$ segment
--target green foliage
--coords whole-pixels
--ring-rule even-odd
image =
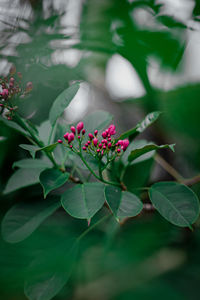
[[[104,192],[104,185],[101,183],[83,183],[85,184],[75,186],[75,187],[69,189],[65,192],[63,194],[61,198],[61,202],[64,209],[72,216],[76,218],[85,219],[89,220],[90,219],[100,210],[103,205],[105,201]]]
[[[40,180],[41,186],[42,184],[44,194],[44,198],[46,198],[47,194],[53,190],[57,189],[65,183],[66,183],[69,178],[70,173],[64,172],[64,173],[57,169],[51,168],[53,169],[46,169],[42,172],[41,173],[39,178]]]
[[[51,215],[60,207],[60,203],[59,199],[54,197],[55,198],[49,198],[44,201],[30,202],[21,202],[12,207],[6,214],[2,222],[2,233],[3,237],[7,242],[12,243],[17,243],[22,241],[31,235],[45,219]]]
[[[122,192],[120,188],[115,187],[111,186],[106,186],[105,191],[105,196],[108,204],[114,215],[117,219],[121,219],[127,217],[132,217],[138,215],[141,211],[143,207],[143,205],[139,198],[135,195],[129,192],[124,191]]]
[[[197,219],[199,215],[199,201],[197,197],[194,192],[185,185],[174,182],[161,182],[153,184],[149,191],[149,196],[152,203],[162,216],[172,223],[178,226],[185,227],[190,227]]]

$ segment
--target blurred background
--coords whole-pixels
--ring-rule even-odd
[[[34,88],[29,98],[20,100],[20,113],[38,125],[48,118],[49,110],[55,98],[74,81],[81,81],[81,87],[76,96],[64,113],[64,117],[68,123],[76,122],[89,113],[98,109],[107,111],[114,115],[114,121],[120,133],[132,127],[148,113],[158,110],[163,112],[156,124],[139,137],[159,144],[176,143],[176,151],[174,155],[167,151],[162,153],[163,157],[187,179],[200,173],[200,44],[200,0],[195,0],[54,0],[0,0],[0,76],[6,76],[14,63],[18,72],[22,73],[24,82],[32,81]],[[67,286],[53,299],[57,300],[72,299],[106,300],[149,299],[195,300],[199,299],[200,270],[200,234],[198,224],[194,232],[176,227],[168,223],[156,213],[149,212],[128,222],[120,228],[112,219],[84,238],[72,276]],[[32,259],[42,252],[49,254],[51,260],[57,253],[52,245],[58,245],[64,240],[68,243],[88,226],[84,221],[74,220],[61,210],[46,220],[36,232],[26,240],[16,245],[12,245],[0,240],[0,299],[5,300],[20,300],[27,299],[23,292],[23,284],[29,271],[28,267]],[[40,201],[42,188],[36,185],[3,197],[2,192],[11,173],[13,161],[28,157],[27,153],[17,146],[21,143],[26,143],[26,140],[1,122],[0,127],[0,136],[7,136],[6,140],[0,141],[0,192],[1,202],[0,217],[2,218],[11,205],[20,201]],[[160,180],[172,180],[173,178],[154,162],[149,160],[137,165],[135,177],[143,185],[147,180],[143,173],[144,167],[149,169],[150,177],[147,184]],[[200,184],[196,184],[191,186],[200,197]]]

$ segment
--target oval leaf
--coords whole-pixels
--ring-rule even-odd
[[[79,243],[75,242],[71,247],[71,243],[67,248],[65,244],[60,244],[52,245],[51,249],[48,249],[48,251],[43,251],[32,263],[29,269],[28,278],[25,282],[25,295],[31,300],[49,300],[55,297],[67,282],[71,275],[76,259],[78,252]]]
[[[49,115],[49,119],[51,123],[52,126],[54,126],[58,118],[62,115],[64,110],[70,103],[76,94],[79,89],[80,85],[79,83],[76,83],[74,84],[65,90],[57,97],[52,106]]]
[[[109,113],[105,111],[98,110],[88,115],[83,119],[84,125],[88,133],[91,132],[92,132],[96,129],[98,130],[102,130],[112,122],[113,116]]]
[[[40,175],[39,179],[41,184],[43,188],[44,196],[45,199],[47,195],[50,191],[51,191],[56,189],[63,185],[68,179],[69,177],[69,173],[66,172],[64,173],[57,169],[51,168],[52,169],[47,169],[43,171]]]
[[[116,187],[110,186],[106,186],[105,191],[105,195],[107,202],[115,217],[118,218],[132,217],[138,215],[141,211],[143,207],[143,205],[139,198],[135,195],[129,192],[125,191],[121,191],[121,189]]]
[[[20,144],[19,147],[25,150],[29,151],[29,152],[33,159],[35,158],[36,152],[36,151],[40,149],[38,146],[26,144]]]
[[[12,243],[16,243],[21,241],[28,237],[40,224],[56,210],[60,207],[60,201],[58,201],[58,198],[49,198],[49,199],[37,202],[23,202],[19,203],[11,208],[6,214],[2,222],[2,235],[4,239],[8,242]]]
[[[165,149],[169,149],[173,151],[174,153],[174,148],[175,144],[167,145],[160,145],[160,146],[153,144],[148,144],[141,148],[133,150],[128,157],[128,161],[131,162],[144,154],[154,150]]]
[[[43,169],[19,169],[10,177],[5,188],[4,193],[5,194],[12,192],[21,188],[33,185],[39,183],[39,176],[42,170]]]
[[[36,169],[41,168],[39,169],[44,168],[46,168],[51,166],[51,163],[40,159],[24,159],[14,162],[12,167],[15,168],[15,167],[22,168],[30,169],[31,168],[35,169],[36,167]]]
[[[61,202],[64,209],[72,216],[76,218],[85,219],[89,220],[88,219],[92,218],[95,214],[103,205],[105,201],[104,192],[104,185],[100,183],[83,183],[85,184],[80,184],[73,187],[73,188],[69,189],[62,195]]]
[[[190,227],[191,229],[191,225],[195,222],[198,217],[199,213],[199,201],[197,197],[194,192],[185,185],[174,182],[160,182],[151,186],[149,192],[149,196],[151,201],[154,206],[164,218],[165,218],[170,222],[175,225],[183,227]]]

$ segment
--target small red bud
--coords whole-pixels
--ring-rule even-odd
[[[70,128],[73,134],[76,134],[76,128],[74,126],[70,126],[72,127]]]
[[[84,145],[82,148],[85,152],[86,148]]]
[[[57,142],[61,144],[64,142],[60,139],[58,139]]]
[[[84,128],[82,131],[82,135],[84,135],[86,131]]]
[[[94,133],[95,136],[97,136],[98,132],[98,130],[95,130]]]
[[[102,144],[100,142],[99,145],[98,145],[100,149],[102,148]]]
[[[93,134],[89,133],[88,136],[91,141],[94,137]]]

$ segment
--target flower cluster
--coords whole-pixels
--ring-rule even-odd
[[[33,89],[33,85],[32,82],[28,82],[25,87],[25,89],[22,85],[22,74],[19,72],[16,73],[16,69],[13,65],[10,70],[9,76],[1,78],[0,79],[0,109],[1,107],[0,113],[2,113],[5,109],[5,113],[4,115],[8,118],[6,119],[11,120],[14,114],[14,112],[17,108],[17,106],[13,106],[13,105],[14,104],[9,101],[15,96],[17,96],[23,98],[27,94]]]
[[[67,132],[63,137],[64,139],[64,143],[67,147],[72,149],[75,153],[80,153],[83,151],[91,155],[96,158],[101,158],[105,155],[109,161],[113,159],[118,155],[124,152],[127,148],[129,144],[129,139],[120,140],[116,141],[113,137],[116,133],[116,129],[115,125],[111,124],[106,130],[99,134],[98,130],[94,130],[93,134],[90,132],[87,136],[85,131],[83,122],[79,122],[76,127],[71,126],[71,132]],[[79,149],[72,143],[77,139],[79,144]],[[59,139],[57,143],[63,143],[63,140]]]

